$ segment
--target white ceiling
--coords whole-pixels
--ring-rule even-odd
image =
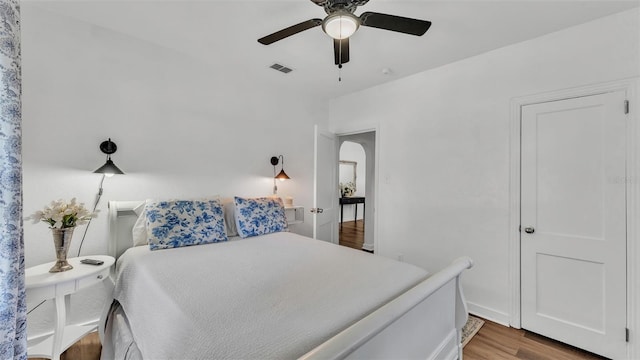
[[[355,12],[372,11],[432,21],[433,25],[423,37],[417,37],[363,26],[351,39],[351,61],[342,68],[342,81],[338,82],[338,68],[334,65],[332,40],[317,27],[267,46],[257,43],[258,38],[302,21],[326,16],[323,9],[308,0],[271,1],[267,0],[133,1],[46,1],[26,0],[23,5],[34,6],[100,26],[172,49],[209,64],[212,71],[237,72],[239,78],[248,78],[275,91],[304,91],[310,95],[325,99],[370,87],[442,65],[638,6],[640,1],[589,0],[539,1],[510,0],[506,1],[435,1],[425,0],[403,1],[373,0]],[[286,75],[268,68],[274,61],[295,70]],[[390,69],[388,74],[383,74],[383,69]]]

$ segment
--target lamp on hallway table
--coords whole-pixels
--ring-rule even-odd
[[[270,162],[273,166],[274,176],[274,182],[273,195],[277,194],[277,190],[276,179],[283,181],[291,178],[285,173],[284,168],[284,160],[283,155],[278,155],[280,156],[275,156],[271,157]],[[281,159],[281,170],[276,176],[276,167],[280,162]]]

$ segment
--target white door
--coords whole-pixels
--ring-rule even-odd
[[[312,211],[313,215],[313,238],[338,244],[337,212],[338,194],[338,157],[339,157],[337,136],[336,135],[320,131],[316,124],[314,134],[315,138],[314,143],[314,203]]]
[[[610,358],[619,359],[626,357],[626,184],[626,116],[624,112],[625,93],[615,92],[572,99],[522,106],[521,199],[521,251],[522,327],[526,329]]]

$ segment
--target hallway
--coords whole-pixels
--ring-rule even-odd
[[[346,221],[339,225],[339,245],[350,247],[356,249],[361,250],[364,242],[364,229],[365,229],[363,220],[356,221]]]

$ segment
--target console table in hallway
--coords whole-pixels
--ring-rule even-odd
[[[341,210],[340,218],[340,222],[342,225],[343,219],[343,207],[345,204],[348,205],[353,205],[355,206],[354,217],[354,221],[357,221],[357,214],[358,204],[363,204],[363,220],[364,222],[365,208],[365,197],[340,197],[339,202]]]

